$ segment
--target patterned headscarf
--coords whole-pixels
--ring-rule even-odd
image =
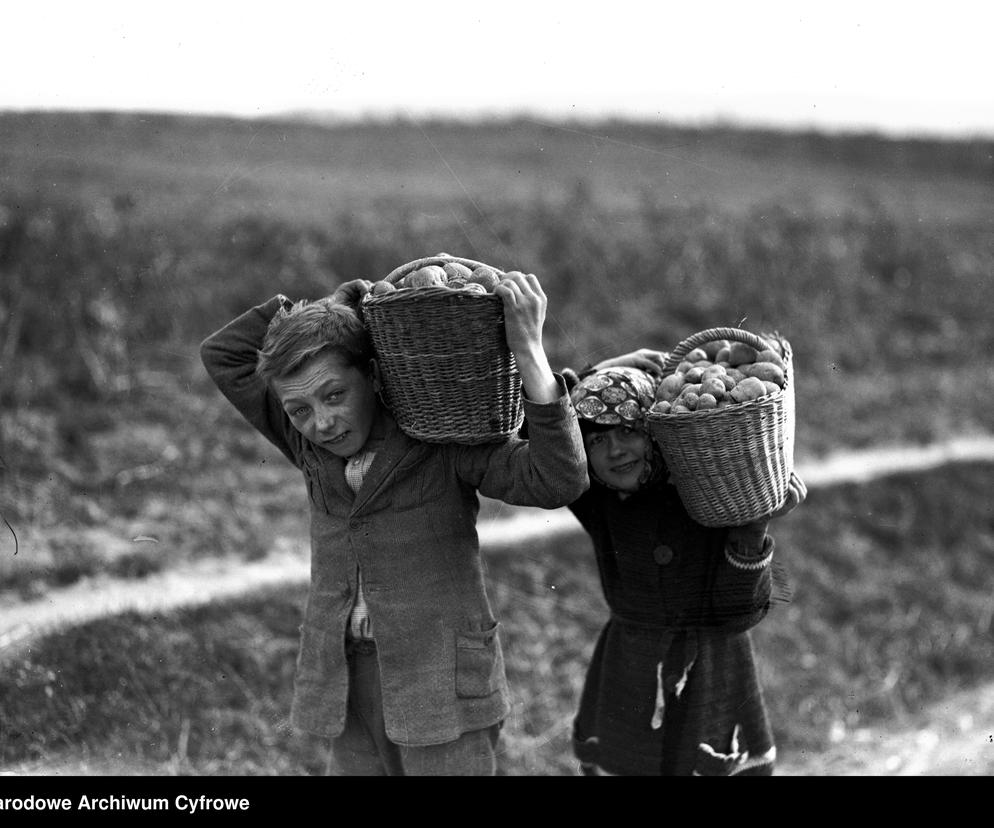
[[[627,367],[613,367],[599,370],[580,381],[571,392],[570,399],[577,414],[582,431],[603,430],[619,426],[628,426],[643,431],[645,414],[652,405],[657,382],[650,374],[639,369]],[[650,438],[647,442],[646,465],[639,484],[644,485],[661,477],[665,467],[660,451],[654,440]],[[614,488],[596,476],[591,467],[590,476],[603,486]]]
[[[580,381],[572,391],[570,397],[582,425],[585,421],[598,425],[610,426],[623,425],[635,426],[641,425],[645,413],[653,404],[656,381],[646,372],[639,369],[627,367],[613,367],[599,370]]]

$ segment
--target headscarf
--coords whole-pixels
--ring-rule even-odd
[[[570,398],[579,420],[581,431],[604,430],[619,426],[627,426],[644,432],[645,414],[653,403],[657,381],[647,372],[631,367],[612,367],[599,370],[581,380],[571,391]],[[655,441],[650,437],[647,441],[646,464],[639,484],[643,485],[661,475],[665,466]],[[613,488],[597,477],[591,467],[590,475],[601,484]]]

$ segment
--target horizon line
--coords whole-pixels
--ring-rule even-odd
[[[251,114],[237,111],[145,107],[67,106],[26,106],[0,105],[0,114],[147,117],[307,123],[326,126],[379,125],[401,122],[427,121],[473,125],[527,121],[555,124],[625,124],[708,131],[725,130],[748,132],[773,132],[787,134],[821,134],[838,138],[872,136],[893,140],[927,140],[969,142],[994,140],[994,127],[984,130],[979,128],[956,131],[922,127],[888,128],[877,125],[829,125],[800,121],[784,121],[719,114],[706,117],[653,116],[642,114],[605,111],[601,113],[566,113],[541,111],[525,107],[478,111],[424,110],[413,112],[404,107],[348,112],[328,108],[300,107]]]

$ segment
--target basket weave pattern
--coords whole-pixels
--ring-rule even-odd
[[[788,341],[777,337],[783,350],[785,385],[778,393],[722,408],[676,414],[648,413],[647,428],[659,446],[685,508],[694,520],[707,527],[728,527],[749,523],[776,510],[787,497],[789,479],[794,466],[795,403],[792,352]],[[742,329],[721,327],[698,332],[682,342],[670,354],[663,368],[663,377],[672,374],[689,351],[710,341],[722,339],[742,341],[760,351],[771,346],[768,340]]]
[[[380,365],[384,398],[401,428],[409,436],[427,442],[476,444],[501,441],[518,431],[523,421],[520,374],[506,342],[502,299],[492,294],[472,293],[441,286],[400,289],[377,296],[367,295],[360,306],[363,320],[370,333]],[[457,262],[475,270],[482,262],[441,254],[406,263],[384,278],[392,284],[422,267]]]

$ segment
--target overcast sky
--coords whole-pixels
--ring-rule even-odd
[[[5,2],[0,43],[0,109],[101,109],[268,115],[303,109],[328,111],[346,116],[511,113],[593,117],[617,115],[698,123],[719,119],[765,125],[917,134],[994,136],[994,104],[990,51],[994,3],[957,0],[931,3],[836,0],[829,2],[611,0],[597,3],[520,0],[446,2],[380,1],[163,2],[31,2]]]

